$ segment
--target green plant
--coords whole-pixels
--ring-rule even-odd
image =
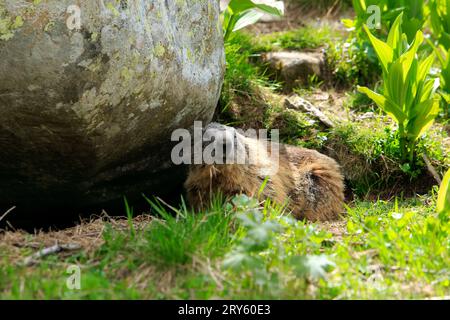
[[[402,0],[352,0],[353,7],[356,15],[355,19],[343,19],[342,22],[351,32],[344,46],[339,44],[332,46],[331,52],[335,52],[336,62],[332,63],[334,66],[337,85],[357,85],[372,85],[378,80],[377,75],[379,74],[380,68],[373,48],[363,27],[365,25],[370,25],[373,33],[378,35],[382,39],[386,39],[387,34],[395,19],[402,12],[408,17],[403,23],[403,29],[406,34],[409,41],[412,41],[416,33],[423,25],[425,21],[425,17],[423,7],[423,0],[404,1]]]
[[[405,16],[402,26],[402,28],[406,35],[407,35],[408,41],[412,41],[415,37],[417,32],[421,30],[426,20],[424,11],[425,5],[425,0],[387,0],[386,4],[388,20],[390,17],[389,27],[393,26],[392,21],[397,17],[400,12],[403,12]]]
[[[226,10],[224,11],[223,16],[224,40],[227,41],[232,33],[256,22],[265,14],[269,14],[277,16],[282,16],[284,13],[284,6],[282,1],[275,1],[269,5],[267,4],[257,4],[250,0],[231,0]]]
[[[354,82],[349,84],[370,85],[376,82],[380,69],[373,47],[363,27],[365,25],[370,25],[372,32],[385,41],[389,30],[400,13],[404,13],[407,18],[403,23],[402,27],[407,37],[408,41],[412,41],[417,32],[421,29],[425,22],[424,0],[352,0],[353,6],[356,16],[354,20],[348,19],[343,19],[342,22],[349,30],[352,30],[346,43],[340,51],[338,57],[348,57],[337,64],[335,73],[337,81],[345,83],[352,80]]]
[[[367,23],[373,13],[373,12],[369,11],[369,8],[374,5],[381,7],[384,7],[384,2],[386,1],[380,0],[352,0],[353,8],[355,12],[355,20],[347,19],[343,19],[342,22],[346,27],[350,29],[354,29],[356,32],[360,32],[359,35],[364,36],[362,29],[363,25]],[[376,27],[381,27],[380,25]]]
[[[333,73],[333,85],[339,87],[352,87],[356,85],[371,85],[375,83],[379,80],[379,75],[381,71],[375,52],[369,42],[350,35],[345,43],[338,42],[329,44],[330,46],[327,51],[327,61]]]
[[[437,204],[437,210],[439,213],[450,214],[450,170],[448,170],[444,177],[444,178],[440,187]]]
[[[444,46],[445,50],[450,50],[450,0],[430,0],[429,6],[430,18],[430,23],[433,34],[434,37],[438,39],[439,43]]]
[[[325,279],[328,271],[335,265],[324,254],[316,255],[304,254],[300,239],[308,243],[304,245],[311,250],[330,237],[329,233],[318,231],[291,217],[284,215],[285,208],[267,200],[261,204],[258,200],[244,195],[234,197],[232,201],[241,230],[241,236],[234,246],[224,257],[223,266],[225,270],[232,270],[236,277],[253,291],[260,292],[270,292],[271,297],[277,297],[288,288],[293,292],[299,292],[304,296],[306,292],[306,279],[312,280]]]
[[[417,52],[424,39],[422,32],[418,31],[413,43],[409,45],[401,27],[404,14],[400,14],[394,23],[389,33],[386,43],[373,36],[367,26],[364,27],[382,65],[384,85],[382,94],[377,93],[365,87],[358,87],[359,91],[366,94],[384,111],[397,122],[398,126],[400,147],[403,161],[407,160],[410,166],[414,166],[416,140],[431,126],[438,113],[439,107],[439,99],[434,95],[437,88],[435,79],[429,77],[429,71],[435,59],[434,53],[423,60],[418,60]]]
[[[438,47],[433,44],[429,39],[427,39],[429,44],[434,50],[438,58],[440,65],[440,93],[442,97],[443,107],[446,114],[448,117],[450,114],[450,47],[447,52],[443,45]]]
[[[440,79],[441,83],[441,93],[444,111],[448,117],[450,113],[450,0],[430,0],[429,6],[430,24],[434,38],[438,40],[438,45],[433,44],[431,40],[427,40],[433,48],[438,56],[441,67]]]
[[[355,29],[359,36],[363,38],[365,37],[362,27],[369,22],[377,22],[374,15],[379,12],[373,10],[374,6],[378,8],[380,13],[379,20],[380,24],[373,26],[381,31],[381,34],[386,34],[393,23],[400,13],[404,13],[406,18],[403,24],[403,29],[409,41],[413,40],[416,34],[423,26],[426,20],[426,15],[424,10],[425,6],[425,0],[352,0],[356,16],[355,20],[344,19],[343,22],[346,27]]]

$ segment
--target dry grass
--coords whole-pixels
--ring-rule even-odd
[[[49,232],[39,231],[33,234],[23,231],[6,231],[0,232],[0,257],[5,255],[11,264],[19,264],[23,262],[24,256],[24,252],[37,252],[42,249],[50,247],[56,244],[68,246],[75,246],[87,254],[91,253],[98,249],[104,243],[103,238],[103,233],[105,229],[105,223],[108,222],[117,230],[126,230],[130,228],[126,218],[112,218],[105,213],[100,217],[89,220],[82,221],[79,225],[62,230]],[[142,230],[152,221],[152,217],[148,215],[142,215],[133,219],[133,225],[136,230]],[[64,255],[65,251],[60,254]]]

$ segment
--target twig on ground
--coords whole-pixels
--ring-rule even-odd
[[[82,247],[81,246],[77,244],[70,244],[64,245],[54,244],[56,245],[46,248],[45,248],[37,252],[32,255],[25,258],[23,264],[25,266],[30,266],[36,263],[38,259],[47,256],[58,253],[64,251],[71,251],[78,250]]]
[[[438,183],[440,185],[442,182],[442,180],[436,170],[432,164],[430,160],[425,153],[424,155],[423,153],[423,159],[429,172],[434,178]]]
[[[11,208],[4,213],[0,218],[0,222],[11,212],[16,208],[15,206]]]

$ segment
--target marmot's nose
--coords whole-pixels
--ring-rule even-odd
[[[211,154],[205,155],[212,158],[206,162],[213,162],[219,164],[227,163],[230,161],[227,159],[232,159],[235,151],[235,141],[236,137],[235,134],[236,132],[234,128],[222,126],[215,126],[206,128],[203,139],[203,149],[206,153],[210,152]]]

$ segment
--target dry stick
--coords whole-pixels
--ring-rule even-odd
[[[11,212],[16,208],[15,206],[11,208],[4,213],[0,218],[0,222]]]
[[[62,251],[70,251],[77,250],[81,248],[81,246],[77,244],[73,244],[63,245],[55,244],[55,245],[41,250],[32,255],[25,258],[23,264],[25,266],[29,266],[33,264],[39,259],[43,257],[58,253]]]
[[[434,178],[438,183],[440,185],[442,182],[442,180],[436,170],[432,164],[430,160],[427,156],[426,154],[422,154],[424,155],[422,156],[425,163],[429,172]]]
[[[326,17],[329,17],[333,12],[335,10],[339,3],[339,0],[336,0],[334,3],[327,12]]]

